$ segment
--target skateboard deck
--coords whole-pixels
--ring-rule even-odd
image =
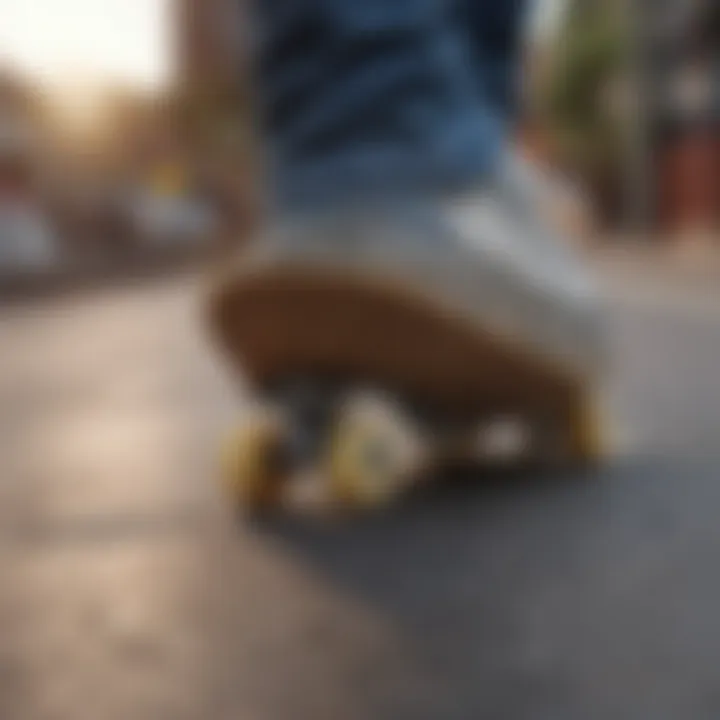
[[[379,393],[374,395],[375,412],[365,412],[360,422],[334,422],[330,473],[344,478],[335,484],[348,503],[379,504],[394,493],[388,488],[404,486],[409,470],[430,464],[430,446],[464,447],[482,421],[520,416],[538,429],[546,450],[559,440],[574,460],[588,460],[598,452],[586,380],[556,359],[544,356],[516,337],[477,322],[416,285],[388,281],[374,275],[290,264],[259,268],[251,266],[235,270],[218,282],[211,294],[208,310],[213,337],[237,372],[246,379],[259,397],[271,397],[274,389],[293,379],[331,380],[345,394],[372,387],[402,401],[383,410]],[[266,490],[282,483],[261,479],[264,456],[277,454],[282,422],[261,413],[251,432],[245,429],[235,447],[232,476],[244,475],[242,494],[247,502],[274,504],[277,498]],[[393,456],[383,479],[370,478],[371,470],[363,465],[363,452],[348,452],[348,447],[364,449],[372,442],[381,443],[388,438],[385,456]],[[248,475],[257,479],[249,484],[263,489],[247,500]]]
[[[576,392],[584,383],[571,370],[523,346],[521,340],[475,324],[420,290],[349,274],[311,269],[282,268],[261,273],[239,273],[232,279],[226,279],[213,295],[208,314],[215,339],[235,367],[257,387],[266,387],[288,375],[311,374],[347,376],[391,387],[455,411],[472,411],[497,403],[503,404],[544,402]]]

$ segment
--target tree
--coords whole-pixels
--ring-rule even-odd
[[[621,185],[618,180],[623,171],[624,128],[622,114],[617,112],[620,88],[627,88],[626,80],[628,49],[627,21],[622,2],[607,0],[577,0],[572,6],[551,61],[551,71],[542,91],[541,118],[550,136],[552,148],[561,165],[582,178],[593,191],[604,214],[612,213],[618,201],[617,190]],[[627,104],[628,96],[622,98]]]

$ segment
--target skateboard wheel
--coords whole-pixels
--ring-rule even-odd
[[[530,463],[549,468],[562,469],[589,469],[600,463],[606,452],[604,431],[605,427],[597,400],[589,393],[580,393],[564,405],[542,415],[536,420],[533,446],[530,455]]]
[[[224,454],[224,474],[225,486],[229,496],[234,505],[251,513],[272,510],[281,504],[287,471],[284,461],[284,453],[287,435],[283,421],[274,413],[258,410],[233,432],[227,443]]]
[[[335,429],[330,438],[328,478],[331,493],[336,503],[345,508],[370,509],[388,505],[407,488],[420,465],[420,439],[399,407],[384,398],[364,395],[349,399],[340,410]]]
[[[595,466],[601,462],[607,451],[604,418],[597,400],[589,394],[579,395],[570,406],[567,419],[566,458],[569,464],[575,467],[587,468]]]

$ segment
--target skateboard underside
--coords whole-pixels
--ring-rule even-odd
[[[478,434],[500,418],[520,419],[529,431],[516,446],[526,457],[584,463],[596,460],[599,446],[593,407],[587,401],[586,384],[518,339],[479,325],[422,292],[364,276],[298,268],[277,268],[260,272],[247,271],[219,284],[210,301],[209,317],[214,336],[241,375],[248,380],[261,403],[231,444],[228,476],[233,497],[252,508],[276,506],[289,478],[300,468],[319,470],[335,498],[346,506],[376,506],[404,492],[414,479],[448,459],[476,456]],[[286,389],[295,387],[305,387],[301,402]]]
[[[459,313],[421,292],[370,278],[359,278],[349,274],[287,268],[257,273],[239,274],[234,281],[224,283],[213,296],[210,306],[210,321],[216,338],[234,364],[257,389],[268,388],[290,376],[338,377],[388,388],[420,402],[459,413],[474,413],[494,407],[498,409],[560,403],[580,390],[583,384],[565,369],[529,349],[521,340],[489,328],[479,327]]]

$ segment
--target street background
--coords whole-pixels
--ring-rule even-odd
[[[601,265],[611,299],[612,381],[608,390],[614,418],[615,449],[598,476],[506,478],[481,475],[439,487],[388,514],[341,524],[286,519],[259,525],[237,523],[217,491],[217,440],[241,410],[242,396],[206,345],[195,303],[202,281],[192,273],[8,305],[0,313],[0,450],[2,483],[0,487],[0,716],[11,718],[309,718],[636,718],[717,717],[720,644],[716,614],[720,593],[715,567],[720,545],[720,453],[716,436],[720,421],[720,308],[717,302],[717,276],[651,273],[613,257]]]
[[[244,409],[244,390],[208,345],[199,306],[211,262],[245,238],[261,216],[260,152],[252,127],[252,93],[243,67],[244,24],[236,21],[239,4],[216,0],[160,2],[145,20],[134,2],[0,0],[0,43],[10,51],[0,74],[0,718],[11,720],[286,720],[352,718],[715,720],[720,714],[720,637],[717,559],[720,549],[720,245],[720,83],[717,79],[718,14],[715,2],[630,3],[604,0],[542,4],[528,49],[527,107],[517,142],[545,168],[554,198],[547,208],[596,271],[607,293],[612,366],[606,390],[613,440],[608,462],[593,476],[511,477],[481,473],[440,483],[393,511],[372,518],[321,523],[288,518],[262,523],[237,522],[217,491],[218,440]]]

